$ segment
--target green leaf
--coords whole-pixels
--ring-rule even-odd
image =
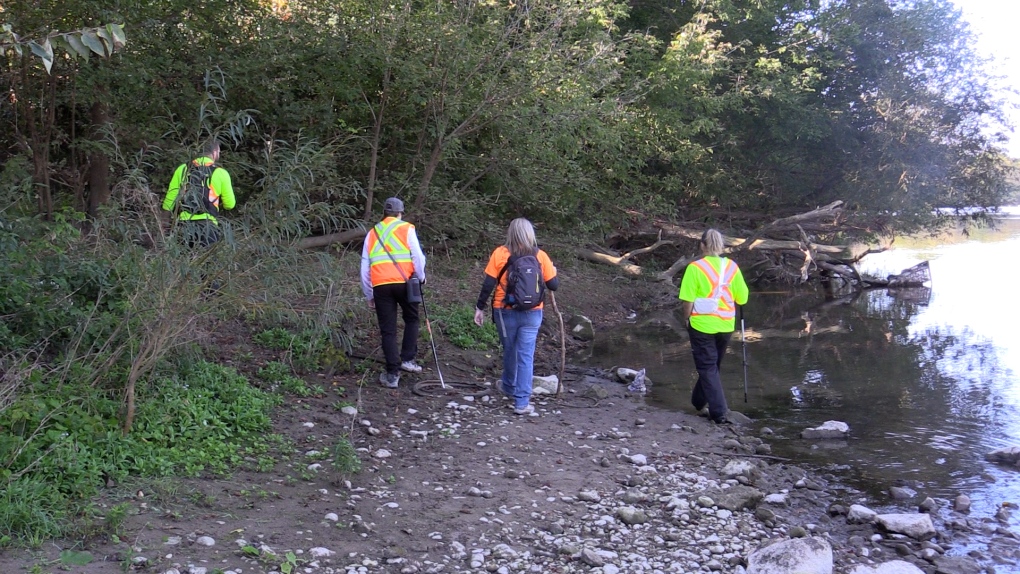
[[[91,53],[90,49],[83,43],[81,37],[75,33],[71,33],[66,35],[65,39],[72,50],[87,61]]]
[[[53,51],[49,39],[46,39],[43,44],[33,41],[29,43],[30,48],[33,54],[34,54],[43,60],[44,65],[48,73],[50,72],[53,62]]]
[[[104,57],[106,56],[106,49],[101,39],[97,36],[95,32],[91,30],[83,30],[81,34],[81,39],[86,46],[93,52]]]
[[[114,47],[119,48],[126,44],[126,36],[124,33],[122,24],[108,24],[107,28],[111,35],[114,41]]]
[[[112,34],[105,28],[101,27],[96,29],[96,32],[103,42],[106,53],[107,56],[112,55],[114,48],[114,40]]]
[[[60,562],[64,565],[83,566],[87,565],[93,561],[93,556],[88,552],[84,552],[65,550],[60,553]]]

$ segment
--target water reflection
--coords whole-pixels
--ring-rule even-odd
[[[861,270],[882,277],[924,260],[931,260],[932,289],[876,290],[828,300],[815,291],[755,292],[747,311],[748,403],[744,405],[740,331],[735,334],[721,372],[730,404],[776,430],[780,438],[773,445],[776,453],[841,471],[843,478],[874,496],[872,503],[880,507],[887,501],[880,492],[898,481],[915,481],[919,494],[947,499],[966,492],[974,502],[974,512],[990,515],[1001,502],[1020,499],[1020,473],[984,462],[984,454],[993,449],[1020,444],[1020,317],[1011,299],[1014,254],[1020,251],[1020,219],[1004,221],[998,230],[931,241],[898,241],[896,250],[870,257]],[[647,400],[666,409],[692,411],[688,398],[697,376],[678,315],[666,312],[657,317],[644,317],[637,324],[600,337],[589,362],[605,367],[617,365],[646,369],[654,384]],[[832,419],[846,421],[851,427],[852,439],[823,445],[798,440],[799,430]]]

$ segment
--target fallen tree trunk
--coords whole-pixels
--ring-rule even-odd
[[[854,243],[842,244],[826,244],[817,237],[834,236],[843,229],[842,201],[835,201],[807,212],[777,219],[743,237],[724,236],[725,255],[751,261],[744,270],[757,269],[760,278],[767,275],[786,280],[805,283],[813,274],[824,275],[830,280],[834,278],[856,285],[871,285],[868,280],[861,277],[852,265],[866,254],[884,251],[884,248],[870,249]],[[658,221],[652,224],[653,229],[622,233],[612,236],[609,240],[632,244],[643,241],[651,244],[622,254],[608,249],[592,248],[576,250],[578,257],[590,261],[614,266],[634,277],[644,275],[644,270],[635,258],[667,245],[689,246],[691,241],[700,241],[705,228]],[[692,261],[700,255],[695,246],[691,246],[690,253],[684,253],[655,278],[669,284],[674,284],[674,278]]]
[[[362,239],[368,231],[363,228],[359,228],[341,232],[319,236],[307,237],[299,241],[296,246],[300,249],[306,249],[326,246],[335,243],[345,243]]]

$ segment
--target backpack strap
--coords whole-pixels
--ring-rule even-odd
[[[500,282],[501,279],[515,259],[515,257],[511,254],[507,261],[501,269],[496,278],[496,285],[493,291],[492,298],[492,306],[494,310],[496,307],[496,292],[498,291]],[[507,294],[505,288],[504,290],[504,298]]]

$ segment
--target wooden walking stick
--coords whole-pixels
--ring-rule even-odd
[[[563,380],[565,372],[565,354],[566,350],[565,341],[565,329],[562,315],[559,310],[556,302],[555,293],[550,291],[551,300],[554,311],[557,315],[560,329],[561,341],[561,357],[559,375],[557,385],[557,390],[556,395],[560,397],[563,387]]]

